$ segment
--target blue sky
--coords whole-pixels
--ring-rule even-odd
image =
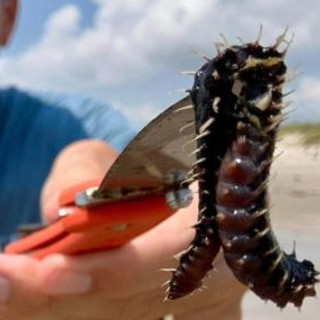
[[[317,0],[294,2],[287,0],[254,1],[214,0],[121,0],[21,0],[20,12],[16,31],[10,46],[0,55],[0,73],[3,84],[18,86],[29,90],[66,91],[78,93],[107,101],[111,105],[123,111],[137,127],[141,127],[158,113],[183,96],[180,89],[192,87],[192,77],[181,76],[179,72],[185,70],[194,70],[200,67],[203,62],[201,53],[211,57],[215,55],[214,42],[222,41],[218,33],[223,33],[231,44],[237,43],[236,37],[241,37],[246,43],[256,39],[260,22],[264,26],[262,45],[270,45],[278,35],[282,33],[287,24],[295,35],[295,40],[290,48],[287,61],[289,68],[293,69],[298,66],[296,73],[302,73],[296,79],[288,84],[288,91],[294,87],[297,92],[290,97],[296,110],[289,118],[293,121],[312,121],[320,119],[320,65],[319,61],[320,41],[320,20],[318,16],[320,5]]]
[[[58,0],[51,1],[49,0],[20,0],[20,4],[18,22],[18,26],[15,33],[12,44],[5,53],[9,55],[21,52],[40,39],[44,31],[44,22],[49,18],[52,13],[68,3],[76,5],[80,7],[83,14],[83,18],[81,22],[82,26],[86,27],[92,25],[94,14],[97,9],[97,5],[90,1],[86,0],[72,0],[74,1]]]

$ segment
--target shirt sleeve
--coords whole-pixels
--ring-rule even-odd
[[[19,224],[40,222],[40,208],[39,201],[41,189],[55,158],[61,149],[69,144],[78,140],[91,138],[100,139],[112,145],[116,150],[121,151],[133,137],[135,133],[121,113],[115,110],[105,103],[76,95],[72,95],[45,93],[28,93],[12,88],[0,89],[0,165],[1,169],[0,180],[0,243],[13,234]]]
[[[135,132],[125,117],[117,110],[111,107],[107,104],[101,101],[92,100],[90,98],[77,95],[45,93],[34,93],[43,103],[48,104],[48,103],[56,108],[67,110],[77,119],[88,136],[92,138],[100,139],[110,144],[118,151],[122,151],[123,149],[134,136]]]

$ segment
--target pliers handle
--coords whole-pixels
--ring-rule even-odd
[[[5,253],[16,254],[20,253],[27,254],[39,259],[53,253],[62,253],[70,255],[75,255],[120,247],[135,237],[150,229],[174,213],[176,210],[168,205],[164,194],[150,196],[122,201],[97,204],[92,206],[82,207],[77,206],[74,201],[76,195],[89,188],[98,186],[98,181],[89,181],[63,191],[59,199],[60,207],[60,212],[64,215],[55,222],[32,234],[7,245],[5,249]]]

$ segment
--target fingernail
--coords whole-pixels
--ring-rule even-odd
[[[92,277],[87,274],[79,272],[67,270],[59,270],[52,273],[48,278],[45,284],[45,288],[44,289],[47,294],[52,295],[66,295],[86,293],[91,290],[92,284]]]
[[[1,276],[0,277],[0,304],[4,304],[8,301],[10,293],[11,286],[9,280]]]

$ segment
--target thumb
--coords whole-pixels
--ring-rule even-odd
[[[59,197],[62,191],[74,185],[91,180],[101,180],[116,158],[118,153],[110,146],[99,140],[81,140],[70,145],[65,148],[59,153],[45,182],[41,194],[41,204],[42,214],[44,221],[49,222],[56,220],[59,208]]]

